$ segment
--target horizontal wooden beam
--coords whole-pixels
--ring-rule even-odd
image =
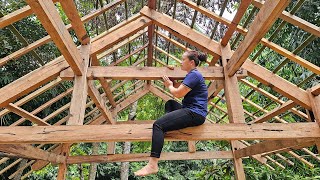
[[[69,164],[90,163],[92,162],[99,163],[124,162],[133,162],[146,161],[150,158],[150,154],[148,153],[138,153],[134,154],[123,154],[103,155],[73,156],[69,156],[67,162]],[[232,157],[232,152],[228,151],[199,151],[194,153],[186,152],[163,152],[159,160],[190,160],[211,159],[231,159]]]
[[[27,143],[31,144],[44,143],[69,143],[84,142],[133,141],[151,141],[152,125],[150,124],[123,124],[121,125],[106,125],[74,126],[49,126],[45,127],[39,126],[25,127],[21,126],[15,127],[0,127],[0,144],[8,144]],[[186,128],[182,130],[174,131],[167,133],[166,138],[168,140],[177,140],[181,141],[196,140],[253,140],[257,139],[264,140],[299,139],[311,139],[320,138],[320,129],[317,123],[262,123],[249,125],[235,123],[237,124],[206,124],[196,127]]]
[[[0,147],[0,151],[6,152],[8,153],[12,153],[20,156],[25,157],[32,159],[36,159],[43,160],[55,163],[61,163],[66,162],[66,157],[53,153],[48,152],[44,150],[34,147],[30,145],[24,144],[1,144]]]
[[[168,31],[172,34],[186,41],[190,44],[194,45],[200,49],[201,50],[209,53],[212,54],[221,56],[220,46],[219,43],[203,35],[187,26],[180,22],[176,20],[172,19],[173,18],[164,14],[151,9],[146,6],[139,12],[144,15],[148,17],[153,20],[155,24],[164,29]]]
[[[235,151],[235,156],[238,158],[250,156],[254,155],[259,154],[276,151],[289,148],[296,146],[301,146],[301,144],[306,144],[306,142],[309,146],[309,142],[313,142],[314,145],[314,140],[297,139],[293,139],[291,140],[280,140],[264,141],[260,143],[255,144]]]
[[[272,1],[267,1],[260,10],[254,20],[250,26],[247,34],[228,62],[227,69],[228,75],[231,76],[235,74],[239,70],[242,65],[247,59],[254,49],[270,28],[284,9],[289,4],[290,0],[274,0]]]
[[[131,80],[135,79],[146,80],[161,80],[163,75],[166,75],[175,79],[182,79],[186,76],[186,72],[177,67],[173,70],[166,67],[132,67],[116,66],[118,67],[112,66],[113,67],[107,66],[93,66],[88,68],[88,72],[87,74],[89,79],[95,79],[100,77],[113,79],[124,80]],[[204,78],[210,80],[223,80],[224,78],[223,71],[223,67],[198,67],[199,72],[201,72]],[[60,77],[65,80],[73,80],[74,74],[70,69],[66,69],[60,73]],[[246,71],[239,71],[236,76],[240,79],[246,77]]]

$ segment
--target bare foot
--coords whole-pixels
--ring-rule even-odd
[[[136,177],[137,176],[145,176],[157,173],[158,171],[158,166],[154,166],[154,165],[147,164],[146,166],[134,173]]]

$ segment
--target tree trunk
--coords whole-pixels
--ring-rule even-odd
[[[120,175],[121,180],[128,180],[129,172],[129,163],[127,162],[123,162],[121,165],[121,177]],[[134,120],[136,115],[137,105],[137,101],[134,103],[133,103],[130,109],[128,120]],[[130,152],[131,142],[125,142],[124,145],[123,150],[123,154],[129,154]]]
[[[95,180],[97,171],[97,163],[91,163],[89,174],[89,180]],[[97,155],[98,153],[99,147],[99,143],[92,143],[93,148],[92,149],[92,155]]]

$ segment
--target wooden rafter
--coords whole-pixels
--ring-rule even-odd
[[[76,75],[83,75],[82,63],[82,59],[80,55],[79,51],[73,41],[58,12],[52,0],[27,0],[28,3],[37,16],[37,17],[41,22],[44,27],[53,40],[65,59],[69,64]]]

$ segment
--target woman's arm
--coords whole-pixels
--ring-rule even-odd
[[[190,88],[186,86],[181,83],[176,83],[176,87],[175,87],[173,82],[166,76],[163,76],[164,84],[169,90],[172,94],[174,96],[178,98],[184,97],[191,89]]]

